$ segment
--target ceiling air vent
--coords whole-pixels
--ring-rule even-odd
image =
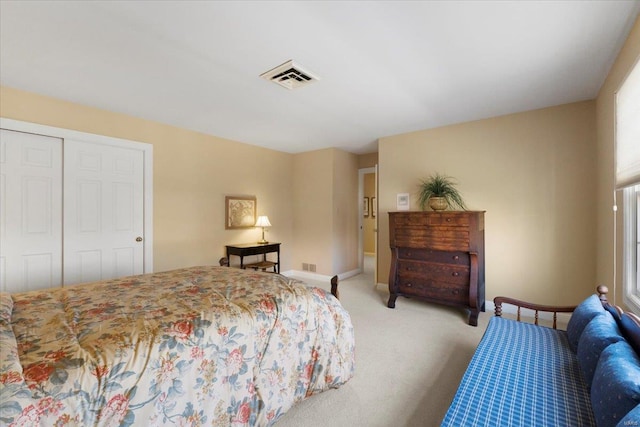
[[[320,79],[313,74],[305,70],[291,60],[290,60],[260,75],[260,77],[278,84],[288,89],[293,89],[306,86]]]

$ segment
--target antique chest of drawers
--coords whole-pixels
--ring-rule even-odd
[[[398,295],[417,298],[432,302],[465,308],[469,310],[469,325],[477,326],[478,313],[485,310],[484,211],[458,211],[418,212],[389,212],[390,242],[392,256],[389,280],[390,297],[388,303],[388,308],[394,308]]]

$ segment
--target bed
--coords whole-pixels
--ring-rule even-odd
[[[94,426],[165,425],[270,426],[296,403],[313,394],[343,385],[354,375],[354,333],[349,315],[334,296],[323,290],[277,274],[214,266],[188,268],[55,289],[0,295],[0,425],[68,425]]]

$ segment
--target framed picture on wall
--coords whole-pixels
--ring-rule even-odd
[[[374,219],[377,215],[377,209],[375,201],[376,198],[375,197],[371,197],[371,215]]]
[[[409,193],[397,193],[397,210],[400,211],[408,211],[410,208],[410,197]]]
[[[257,202],[255,196],[225,196],[225,229],[234,229],[253,228],[256,222]]]
[[[365,217],[369,217],[369,199],[368,197],[364,197],[363,202],[363,216]]]

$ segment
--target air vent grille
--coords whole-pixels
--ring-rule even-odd
[[[302,68],[291,60],[290,60],[260,75],[260,77],[278,84],[288,89],[293,89],[305,86],[319,80],[319,78],[310,72]]]

